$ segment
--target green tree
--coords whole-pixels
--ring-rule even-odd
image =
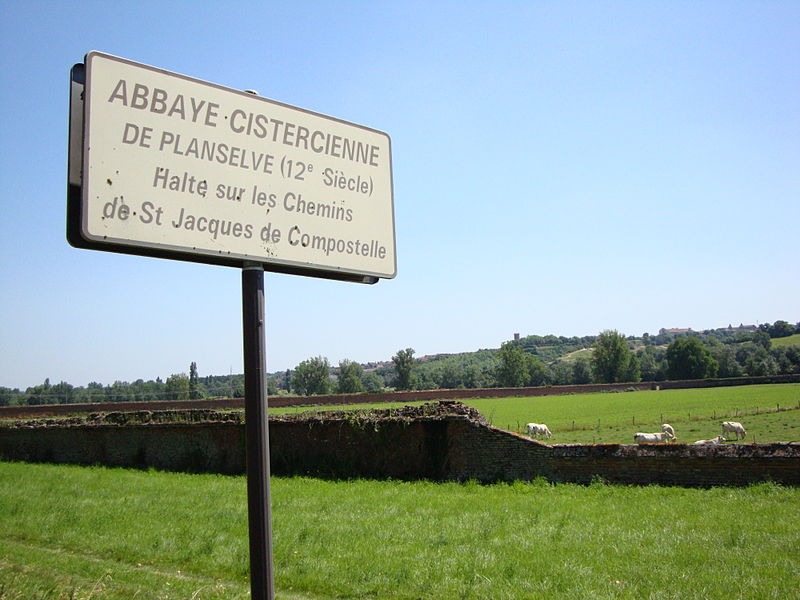
[[[538,356],[525,354],[525,358],[528,375],[527,385],[532,386],[538,386],[549,385],[553,379],[550,371],[548,368]]]
[[[487,377],[481,370],[477,364],[473,363],[464,366],[462,374],[463,387],[472,389],[487,386],[490,384],[485,381]]]
[[[762,346],[765,350],[769,350],[771,346],[771,339],[769,334],[765,331],[758,331],[753,334],[753,343],[757,345]]]
[[[292,386],[296,393],[306,396],[310,395],[329,394],[331,389],[330,374],[330,365],[326,357],[317,356],[302,362],[295,368],[292,377]]]
[[[623,381],[630,382],[637,382],[641,381],[641,369],[640,362],[636,355],[632,351],[623,377]]]
[[[22,396],[21,392],[17,389],[13,389],[5,387],[0,387],[0,406],[16,405],[19,400]]]
[[[345,394],[348,393],[360,393],[365,389],[362,381],[363,369],[361,365],[346,359],[339,362],[339,370],[337,378],[337,392]]]
[[[51,385],[48,377],[41,385],[26,388],[26,394],[27,398],[26,403],[29,405],[34,405],[49,404],[53,402],[50,397]]]
[[[696,337],[689,336],[677,339],[668,346],[666,353],[666,359],[668,364],[667,375],[669,379],[702,379],[716,376],[719,366],[708,348]]]
[[[800,373],[800,346],[789,346],[772,349],[770,353],[778,365],[780,374],[787,374]]]
[[[637,356],[640,367],[641,380],[648,381],[654,381],[659,380],[659,359],[657,349],[653,346],[646,346],[637,352]]]
[[[763,376],[774,375],[778,373],[779,369],[777,361],[760,345],[755,345],[753,349],[749,354],[744,364],[744,368],[749,376]]]
[[[417,362],[413,357],[415,351],[411,347],[397,352],[392,358],[395,367],[396,375],[396,388],[399,390],[409,390],[414,388],[414,372]]]
[[[595,346],[592,358],[592,366],[595,380],[602,383],[624,382],[631,372],[630,362],[633,354],[629,348],[625,336],[614,330],[606,330],[601,333]]]
[[[744,373],[741,365],[737,360],[735,350],[729,345],[723,345],[715,349],[712,353],[719,366],[718,372],[718,376],[723,378],[740,377]]]
[[[591,363],[589,359],[584,357],[579,357],[573,365],[573,381],[577,384],[587,384],[592,382],[592,374]]]
[[[438,385],[433,372],[429,370],[424,370],[416,369],[412,371],[411,382],[409,389],[426,390],[437,389]]]
[[[197,366],[195,362],[191,362],[190,366],[189,377],[189,399],[198,399],[202,397],[199,387],[198,375]]]
[[[528,361],[526,357],[526,353],[520,345],[512,341],[507,341],[502,344],[498,352],[498,356],[500,363],[497,368],[496,377],[498,387],[522,387],[526,385],[531,377]]]
[[[375,393],[384,392],[385,381],[376,371],[368,371],[363,374],[362,380],[365,391],[369,393]]]
[[[551,380],[554,385],[569,385],[573,383],[573,368],[570,364],[560,360],[550,365],[551,375]]]
[[[778,320],[767,330],[771,338],[776,338],[787,337],[795,333],[795,327],[784,320]]]
[[[444,364],[439,370],[435,378],[439,388],[446,389],[458,389],[456,388],[464,387],[462,373],[458,366],[454,362],[450,361]]]
[[[189,399],[189,377],[184,373],[174,374],[166,379],[165,390],[167,399],[176,400],[185,400]],[[119,393],[125,401],[128,399],[127,395],[124,390]],[[120,399],[115,400],[120,402]]]
[[[71,384],[61,381],[61,382],[51,387],[49,392],[52,402],[60,404],[72,403],[75,395],[75,389]]]

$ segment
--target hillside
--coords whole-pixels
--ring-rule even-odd
[[[786,347],[795,346],[800,346],[800,333],[798,333],[793,335],[781,338],[775,338],[771,339],[771,346],[774,348]]]

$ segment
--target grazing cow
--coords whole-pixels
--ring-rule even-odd
[[[677,439],[673,428],[670,424],[662,424],[662,431],[668,434],[671,439],[671,441],[675,441]]]
[[[526,426],[527,431],[529,436],[534,437],[540,436],[544,436],[549,439],[551,437],[551,433],[547,425],[543,424],[533,423],[528,423]]]
[[[746,437],[746,431],[744,427],[740,423],[736,422],[723,422],[722,425],[723,436],[727,438],[726,434],[731,433],[735,434],[737,442],[738,441],[740,434],[742,439]]]
[[[724,436],[718,436],[714,438],[706,440],[698,440],[691,445],[717,445],[723,443],[725,440]]]
[[[667,432],[651,433],[645,433],[637,432],[634,436],[634,440],[637,444],[648,443],[656,443],[663,442],[671,437],[669,435]]]

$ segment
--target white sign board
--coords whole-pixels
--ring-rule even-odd
[[[390,278],[396,274],[395,240],[390,138],[388,134],[235,90],[93,51],[86,56],[85,76],[80,217],[80,237],[92,247],[112,246],[123,251],[227,264],[260,262],[266,269],[344,275]]]

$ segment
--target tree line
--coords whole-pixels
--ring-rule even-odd
[[[529,336],[504,342],[500,348],[453,355],[441,355],[417,359],[413,348],[399,349],[387,363],[362,365],[350,360],[343,360],[333,367],[324,356],[311,357],[285,372],[273,373],[268,378],[269,396],[293,394],[303,396],[334,393],[374,393],[392,389],[399,390],[514,387],[741,377],[800,373],[800,345],[773,346],[771,340],[800,333],[800,324],[777,321],[752,328],[732,328],[692,332],[671,333],[661,329],[658,335],[626,336],[614,330],[603,331],[597,336],[572,337],[554,336]],[[173,374],[165,380],[121,382],[105,385],[93,382],[84,387],[75,387],[63,381],[52,385],[49,380],[23,391],[0,387],[0,405],[88,403],[93,402],[132,402],[162,400],[184,400],[244,396],[244,375],[199,377],[196,363],[191,362],[188,373]]]

